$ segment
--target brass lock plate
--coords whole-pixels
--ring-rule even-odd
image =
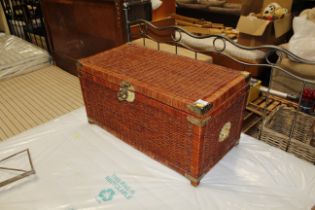
[[[122,81],[120,85],[119,92],[118,90],[117,97],[119,101],[121,101],[134,102],[135,98],[135,90],[133,86],[128,82],[126,81]]]

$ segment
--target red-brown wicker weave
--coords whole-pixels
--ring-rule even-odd
[[[197,61],[192,59],[127,44],[82,60],[80,68],[80,80],[88,117],[90,122],[96,123],[144,153],[174,169],[189,178],[194,186],[198,185],[202,176],[236,144],[240,136],[242,117],[248,90],[248,85],[241,73],[226,68]],[[116,98],[122,81],[128,81],[135,88],[135,98],[134,102],[121,101]],[[188,107],[199,99],[206,101],[213,105],[207,113],[198,113]],[[231,123],[231,128],[229,134],[223,141],[219,143],[219,136],[225,125]]]

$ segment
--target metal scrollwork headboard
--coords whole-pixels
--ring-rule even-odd
[[[171,31],[169,40],[164,42],[176,45],[174,47],[181,46],[197,53],[201,53],[210,52],[205,50],[196,49],[182,42],[183,34],[184,34],[192,38],[198,39],[200,40],[210,38],[214,39],[212,43],[213,52],[223,54],[233,60],[241,64],[249,66],[256,66],[269,67],[278,69],[300,81],[312,84],[315,84],[315,80],[310,80],[306,78],[303,78],[290,72],[283,68],[278,65],[278,61],[273,63],[270,59],[271,54],[276,54],[281,61],[284,56],[288,56],[293,61],[299,63],[315,65],[315,61],[304,59],[284,48],[273,45],[263,45],[254,47],[250,47],[241,45],[230,39],[224,36],[220,35],[196,35],[189,32],[177,26],[163,26],[159,27],[146,20],[140,19],[130,23],[130,25],[138,25],[141,38],[148,38],[159,43],[162,41],[150,35],[150,31],[160,32],[165,31]],[[224,54],[226,50],[226,44],[227,42],[239,49],[250,51],[261,50],[266,52],[265,59],[267,63],[258,64],[254,63],[250,63],[243,61],[228,54]],[[223,47],[219,47],[218,44],[219,40],[223,45]]]
[[[195,52],[195,57],[197,60],[197,53],[208,53],[210,52],[222,54],[240,64],[250,66],[265,67],[269,67],[271,72],[270,71],[269,86],[272,84],[273,69],[277,69],[303,83],[301,93],[298,97],[298,109],[299,111],[302,99],[303,91],[307,84],[315,85],[315,80],[307,79],[295,74],[280,66],[280,62],[285,56],[290,58],[290,60],[297,63],[314,65],[314,72],[315,70],[315,61],[313,61],[302,58],[286,49],[273,45],[265,45],[253,47],[243,46],[224,36],[220,35],[195,35],[179,27],[173,25],[169,26],[157,26],[148,21],[141,19],[135,20],[137,21],[128,22],[128,36],[131,40],[132,36],[130,26],[136,26],[139,30],[140,37],[143,38],[144,44],[145,46],[145,37],[158,43],[158,51],[160,48],[159,43],[166,43],[175,45],[175,53],[178,54],[178,46],[180,46]],[[227,44],[228,43],[239,49],[247,51],[263,51],[266,63],[249,63],[227,53],[226,54]],[[212,45],[211,50],[204,50],[197,48],[198,49],[186,44],[182,41],[184,35],[196,39],[201,40],[211,38],[214,40],[208,44]],[[168,37],[161,40],[158,33],[162,33],[164,37],[166,35],[162,32],[167,32]],[[278,57],[277,61],[273,62],[269,57],[276,54]],[[290,133],[289,139],[291,140],[292,136],[292,132],[295,126],[295,120],[294,120]],[[266,94],[266,99],[268,102],[270,95],[270,88],[268,88]],[[264,111],[263,120],[267,117]],[[267,103],[265,103],[265,109],[267,109]],[[219,46],[218,42],[221,42],[221,46]]]

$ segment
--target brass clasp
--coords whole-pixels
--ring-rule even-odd
[[[126,81],[122,81],[120,85],[120,88],[117,95],[118,100],[121,101],[133,102],[135,99],[135,90],[133,86],[128,82]]]

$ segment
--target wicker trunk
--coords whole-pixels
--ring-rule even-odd
[[[188,178],[194,186],[198,185],[202,176],[210,170],[239,140],[243,113],[248,91],[248,75],[219,66],[205,63],[188,58],[148,49],[130,44],[126,44],[117,48],[80,60],[80,79],[89,122],[97,124],[120,138],[124,141],[153,158],[167,165]]]

